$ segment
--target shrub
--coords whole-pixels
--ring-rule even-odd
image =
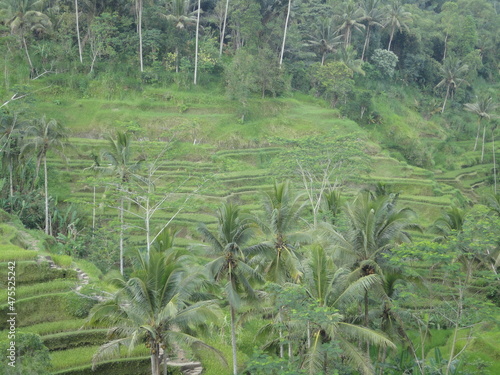
[[[384,76],[388,77],[392,77],[394,74],[396,66],[398,62],[398,56],[391,51],[386,50],[382,49],[376,49],[371,57],[371,59],[374,64]]]

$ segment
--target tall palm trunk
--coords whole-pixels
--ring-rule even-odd
[[[235,317],[236,313],[235,308],[231,305],[230,304],[231,324],[231,344],[232,348],[233,366],[233,375],[237,375],[237,367],[238,369],[237,362],[237,357],[236,336]]]
[[[201,4],[201,0],[198,0],[198,4],[197,21],[196,27],[195,48],[195,57],[194,78],[194,85],[198,84],[197,83],[197,77],[198,61],[198,57],[199,37],[199,28],[200,20]]]
[[[9,190],[10,198],[12,198],[14,194],[13,183],[13,168],[12,161],[9,161]]]
[[[80,35],[79,24],[79,15],[78,4],[78,0],[75,0],[75,9],[76,27],[77,37],[79,53],[79,57],[80,63],[83,63],[82,52],[82,48]]]
[[[223,45],[225,34],[226,25],[227,21],[228,9],[229,4],[229,0],[226,0],[226,3],[224,16],[223,25],[220,38],[220,47],[219,56],[221,56],[222,55]]]
[[[291,1],[293,0],[289,0],[288,5],[288,7],[286,19],[284,31],[282,46],[280,56],[280,64],[279,62],[280,68],[282,65],[283,58],[285,47],[286,41],[287,31],[289,20],[291,8]]]
[[[49,218],[49,207],[48,186],[47,165],[46,156],[43,157],[44,173],[44,184],[45,204],[45,232],[48,236],[50,232],[49,227],[50,229]]]
[[[481,162],[485,161],[484,160],[485,143],[486,129],[486,123],[483,128],[483,134],[482,143],[482,147]]]
[[[496,196],[497,192],[497,175],[496,162],[495,149],[495,145],[494,132],[495,128],[493,128],[492,131],[492,145],[493,163],[494,182],[494,193]],[[495,273],[497,272],[494,269]]]
[[[119,239],[120,265],[120,272],[122,276],[124,273],[124,258],[123,260],[124,254],[124,205],[124,199],[122,196],[120,199],[119,217],[120,225]]]
[[[392,27],[390,35],[390,38],[387,50],[390,51],[392,42],[393,41],[393,37],[395,32],[395,27]]]
[[[142,15],[143,7],[142,0],[137,0],[137,8],[138,24],[137,29],[138,27],[139,43],[139,51],[140,67],[140,71],[143,72],[144,71],[143,64],[143,49],[142,28]]]
[[[161,375],[161,369],[159,357],[159,353],[160,347],[158,343],[152,341],[151,346],[151,371],[152,375]]]
[[[443,105],[441,112],[441,113],[445,113],[444,112],[446,106],[447,100],[449,96],[450,90],[450,85],[448,85],[447,88],[447,90]]]
[[[371,29],[369,23],[366,28],[366,32],[365,41],[363,48],[361,59],[363,62],[364,60],[364,58],[369,46],[369,43],[371,35]]]
[[[34,76],[34,68],[32,62],[32,61],[29,54],[27,44],[24,35],[22,37],[25,53],[27,57],[28,62],[30,66],[30,73],[31,77],[29,78],[33,78]]]
[[[472,151],[476,151],[478,142],[478,140],[480,132],[481,117],[479,117],[478,121],[477,132],[475,141],[474,150]]]

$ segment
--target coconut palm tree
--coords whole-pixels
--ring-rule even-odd
[[[414,211],[409,208],[397,208],[398,194],[383,195],[374,198],[367,192],[363,192],[351,203],[346,205],[346,212],[348,223],[348,230],[343,234],[333,229],[330,231],[334,245],[335,256],[340,262],[353,266],[355,270],[353,272],[358,274],[360,278],[368,275],[375,274],[383,276],[381,265],[383,261],[382,254],[396,244],[411,241],[409,230],[416,230],[421,231],[420,227],[413,222],[415,215]],[[366,289],[364,299],[364,325],[369,326],[369,308],[368,289]]]
[[[384,23],[384,27],[390,27],[390,34],[388,46],[387,50],[390,51],[393,39],[396,30],[397,28],[400,32],[404,29],[409,31],[408,23],[412,18],[411,13],[406,11],[403,4],[401,0],[393,0],[386,8],[386,18]]]
[[[454,93],[461,83],[469,84],[463,77],[468,70],[468,65],[463,63],[457,58],[453,56],[450,56],[446,59],[445,59],[440,67],[440,72],[443,78],[436,86],[436,88],[443,86],[446,86],[446,92],[445,97],[441,111],[441,113],[445,113],[444,112],[449,95]]]
[[[29,153],[31,152],[35,155],[37,160],[35,176],[38,178],[41,164],[43,164],[44,176],[45,217],[45,233],[52,235],[51,230],[49,210],[48,176],[47,163],[47,153],[50,151],[58,153],[64,159],[64,148],[67,138],[67,131],[60,123],[53,119],[48,121],[45,116],[33,120],[26,130],[27,137],[24,144],[21,149],[21,154]]]
[[[219,56],[222,56],[223,45],[224,43],[225,33],[227,21],[228,12],[229,8],[229,0],[226,0],[225,5],[224,14],[221,31],[220,39],[220,43]]]
[[[140,162],[134,162],[132,159],[131,139],[128,133],[117,132],[115,140],[110,136],[107,137],[108,143],[107,149],[102,152],[102,159],[108,162],[108,165],[101,167],[103,171],[114,174],[117,179],[116,187],[119,193],[119,205],[118,209],[120,226],[119,235],[120,265],[120,272],[123,276],[124,266],[124,232],[125,228],[124,221],[124,190],[127,190],[127,185],[131,180],[133,172],[140,166]]]
[[[256,262],[258,265],[257,269],[265,276],[267,280],[280,284],[289,281],[297,282],[301,275],[299,263],[299,258],[296,252],[298,246],[302,243],[310,241],[308,236],[303,233],[297,231],[298,228],[297,223],[300,219],[300,215],[303,211],[305,207],[305,203],[300,203],[300,195],[293,195],[290,186],[290,181],[286,181],[279,183],[275,180],[272,190],[264,194],[264,216],[256,219],[257,223],[269,240],[261,244],[263,252],[254,258],[251,262]]]
[[[446,240],[450,235],[461,233],[465,217],[465,211],[455,206],[453,206],[448,209],[442,213],[441,217],[436,220],[429,229],[429,232],[439,235],[433,240],[439,242]]]
[[[42,0],[0,0],[0,8],[5,19],[4,23],[10,27],[11,34],[18,35],[21,41],[22,49],[23,47],[31,70],[31,76],[36,72],[29,54],[26,38],[30,33],[35,36],[40,36],[49,32],[52,28],[52,24],[48,16],[41,11],[44,3]]]
[[[173,344],[184,344],[209,348],[220,356],[219,352],[191,334],[196,326],[203,326],[215,321],[219,318],[218,308],[213,301],[195,301],[196,290],[202,280],[199,273],[193,272],[191,266],[189,273],[183,266],[185,257],[171,248],[159,250],[155,248],[148,254],[137,251],[132,260],[134,271],[129,279],[119,277],[111,282],[120,289],[110,297],[93,308],[88,320],[88,325],[104,325],[110,328],[109,335],[112,340],[101,346],[93,358],[94,365],[105,358],[118,354],[120,346],[124,346],[131,350],[138,345],[144,344],[149,349],[151,358],[151,375],[160,375],[162,361],[166,364],[169,355],[174,351]]]
[[[335,28],[334,22],[333,18],[329,17],[321,17],[313,26],[315,30],[314,34],[308,35],[308,40],[306,41],[305,46],[318,48],[321,56],[321,65],[323,66],[325,62],[326,55],[335,51],[337,46],[341,44],[340,40],[342,37]]]
[[[365,28],[365,25],[360,22],[362,19],[363,13],[361,8],[352,0],[350,1],[342,3],[342,7],[339,15],[336,15],[337,21],[340,25],[337,30],[343,35],[344,43],[344,47],[347,48],[351,44],[352,30],[354,29],[360,31]]]
[[[196,20],[196,26],[195,47],[195,56],[194,77],[194,85],[198,84],[197,83],[198,60],[198,56],[199,36],[200,21],[201,7],[201,0],[198,0],[198,4]]]
[[[284,29],[283,35],[283,39],[282,44],[280,55],[280,60],[279,64],[281,68],[282,64],[285,49],[286,39],[289,21],[290,15],[291,10],[292,0],[289,0],[288,3],[287,12]]]
[[[365,40],[361,57],[361,60],[364,61],[366,53],[367,53],[371,37],[372,29],[376,27],[382,27],[383,19],[383,13],[381,7],[381,0],[361,0],[360,5],[363,14],[362,17],[362,22],[364,22],[366,27],[365,30]]]
[[[210,245],[207,250],[216,258],[207,264],[208,273],[214,281],[223,283],[223,288],[230,307],[232,356],[233,360],[233,374],[237,375],[238,369],[236,351],[236,313],[244,298],[257,299],[256,292],[252,286],[253,282],[262,281],[262,277],[248,264],[248,256],[257,253],[262,249],[258,246],[243,248],[252,236],[252,225],[249,220],[242,219],[238,208],[231,204],[224,204],[218,211],[218,224],[216,234],[210,232],[206,226],[202,224],[198,229],[202,236]]]
[[[381,284],[381,277],[376,274],[370,274],[359,277],[345,269],[340,269],[335,266],[333,260],[321,246],[316,245],[311,250],[305,264],[304,285],[306,292],[310,299],[316,301],[319,307],[337,309],[338,313],[325,324],[316,325],[312,326],[308,324],[307,331],[307,342],[308,350],[306,364],[310,374],[320,373],[322,353],[321,343],[330,340],[336,340],[342,352],[342,356],[353,366],[357,368],[363,374],[373,374],[373,366],[368,355],[362,352],[359,346],[352,343],[361,341],[385,348],[389,347],[394,348],[394,344],[383,334],[361,326],[349,323],[346,312],[352,304],[362,299],[366,290]]]
[[[480,132],[481,123],[483,119],[489,120],[495,117],[492,112],[494,112],[498,106],[491,97],[476,97],[476,102],[472,103],[468,103],[464,104],[465,110],[473,113],[478,116],[478,122],[476,138],[474,147],[474,151],[476,151],[479,136]],[[486,131],[486,125],[484,125],[483,130],[483,135],[482,152],[481,161],[485,160],[484,159],[484,150]]]
[[[17,114],[9,115],[11,114],[3,114],[0,118],[0,151],[2,167],[8,171],[9,179],[9,195],[11,199],[14,194],[14,170],[20,159],[20,145],[23,129],[27,123],[19,120]]]
[[[167,4],[167,14],[162,14],[163,17],[169,21],[175,23],[176,28],[180,31],[184,30],[188,26],[197,23],[197,17],[195,16],[195,12],[190,11],[190,0],[170,0]],[[176,44],[176,73],[179,69],[179,54],[178,47]]]

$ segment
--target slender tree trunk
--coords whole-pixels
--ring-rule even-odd
[[[198,59],[199,38],[199,28],[200,20],[201,4],[201,0],[198,0],[198,4],[197,21],[196,28],[195,49],[195,57],[194,78],[194,85],[197,85],[197,79]]]
[[[485,161],[484,160],[485,144],[486,128],[486,123],[483,128],[483,134],[482,143],[482,147],[481,162]]]
[[[479,117],[478,121],[477,132],[476,136],[475,143],[473,151],[476,151],[478,142],[478,140],[480,132],[481,117]]]
[[[50,233],[49,229],[50,225],[49,224],[49,207],[48,186],[47,166],[46,157],[46,156],[43,157],[44,173],[44,184],[45,204],[45,233],[48,235]]]
[[[79,26],[79,15],[78,4],[78,0],[75,0],[75,9],[76,27],[77,37],[79,53],[79,57],[80,63],[83,63],[82,50],[81,40]]]
[[[390,38],[387,50],[390,51],[391,45],[392,43],[395,30],[395,27],[392,27],[390,35]]]
[[[310,323],[308,320],[307,325],[307,349],[310,349],[311,347],[311,332]]]
[[[178,47],[176,44],[175,51],[175,63],[176,73],[179,73],[179,54]]]
[[[368,50],[371,33],[371,29],[369,24],[368,23],[366,30],[365,42],[363,48],[361,59],[363,62],[367,51]]]
[[[282,313],[282,309],[281,306],[278,313],[279,315],[279,325],[280,323],[279,330],[279,338],[280,342],[279,344],[280,354],[280,358],[284,358],[284,353],[283,334],[283,324]]]
[[[149,204],[150,206],[150,201],[149,194],[146,200],[145,220],[146,237],[147,247],[147,253],[149,257],[151,244],[150,235],[150,209]]]
[[[279,64],[281,69],[282,64],[286,41],[287,31],[289,20],[291,8],[291,4],[292,0],[289,0],[288,5],[288,7],[286,19],[284,31],[282,46],[280,56],[280,62]]]
[[[34,72],[34,68],[29,54],[25,38],[24,39],[24,34],[22,37],[25,53],[27,57],[28,62],[30,66],[31,76],[32,76],[33,76]]]
[[[369,328],[369,314],[368,316],[369,310],[369,305],[368,292],[369,291],[365,290],[364,299],[364,323],[366,328]],[[368,341],[366,344],[367,355],[369,356],[369,348],[370,346]]]
[[[445,108],[449,94],[450,85],[448,85],[447,88],[447,90],[443,105],[441,112],[442,113],[444,113]]]
[[[96,235],[95,234],[96,213],[96,187],[94,184],[93,191],[93,200],[92,219],[92,236]]]
[[[496,196],[497,192],[497,175],[496,162],[495,147],[494,130],[496,129],[493,129],[492,132],[492,145],[493,163],[494,182],[494,193]],[[496,274],[496,270],[494,268],[494,270]]]
[[[324,66],[324,64],[326,56],[326,52],[323,52],[321,62],[321,66]]]
[[[235,318],[236,312],[234,306],[230,306],[231,324],[231,343],[232,347],[233,367],[233,375],[237,375],[237,357],[236,336]]]
[[[444,42],[444,47],[443,60],[445,60],[447,55],[447,43],[448,37],[448,33],[447,31]]]
[[[123,260],[124,254],[124,198],[122,197],[121,196],[120,201],[119,215],[120,225],[119,241],[120,263],[120,272],[122,276],[124,273],[124,258]]]
[[[226,3],[224,16],[223,25],[220,38],[220,47],[219,56],[223,55],[222,54],[224,38],[225,38],[225,33],[227,18],[228,12],[229,0],[226,0]]]
[[[12,161],[9,161],[9,190],[10,198],[12,198],[14,194],[13,183],[13,168]]]
[[[152,375],[161,375],[161,369],[159,359],[159,348],[160,350],[159,344],[155,343],[154,343],[151,348],[152,351],[156,351],[153,353],[151,353],[151,371]]]
[[[140,67],[140,71],[143,72],[144,71],[143,64],[143,49],[142,28],[142,15],[143,7],[142,0],[137,0],[137,5],[138,25],[139,45],[139,49]]]

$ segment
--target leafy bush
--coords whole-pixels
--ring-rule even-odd
[[[383,49],[376,49],[371,57],[373,63],[379,70],[383,76],[390,77],[394,76],[395,68],[398,62],[398,56],[391,51]]]
[[[3,370],[1,374],[8,375],[48,375],[50,374],[49,370],[51,366],[49,351],[47,347],[43,345],[41,338],[37,335],[32,333],[21,333],[17,332],[15,339],[15,347],[16,355],[14,367],[8,365],[9,357],[4,354],[10,352],[10,342],[0,342],[0,349],[3,355],[0,364]]]

